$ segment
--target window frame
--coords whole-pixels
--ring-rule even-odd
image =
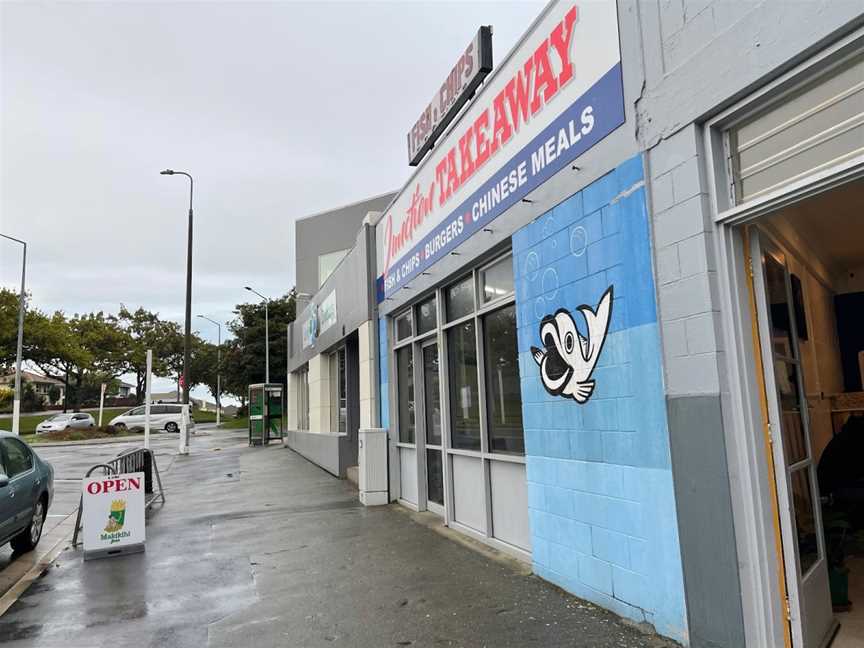
[[[9,457],[7,444],[18,444],[29,458],[29,468],[13,475],[6,472],[7,477],[12,481],[16,480],[25,476],[35,470],[35,459],[33,451],[25,444],[19,440],[9,437],[0,438],[0,448],[2,451],[4,471],[9,469]]]
[[[342,344],[328,354],[330,410],[330,424],[331,430],[337,433],[347,433],[348,427],[347,386],[347,351],[346,346]],[[344,413],[345,411],[344,429],[339,428],[343,422],[341,415],[343,410],[342,405],[342,393],[345,394]],[[336,377],[333,376],[334,366],[336,371]]]
[[[485,366],[485,315],[515,303],[515,272],[513,291],[482,304],[481,295],[481,278],[484,271],[506,259],[514,257],[511,248],[494,254],[466,271],[454,274],[453,278],[422,294],[409,304],[388,318],[392,343],[390,350],[391,380],[394,387],[394,399],[390,417],[396,433],[396,446],[425,451],[425,441],[419,444],[418,439],[425,435],[425,421],[422,435],[418,421],[426,415],[420,409],[418,394],[422,381],[418,382],[418,356],[422,361],[422,346],[433,338],[437,340],[441,374],[439,382],[442,401],[442,451],[447,455],[462,455],[482,459],[525,464],[525,450],[520,454],[492,451],[489,437]],[[452,447],[450,407],[449,350],[446,331],[470,320],[474,321],[477,370],[478,400],[481,444],[479,451]],[[399,421],[397,351],[410,346],[414,363],[415,443],[405,443],[398,440]],[[447,320],[446,290],[455,284],[463,282],[470,277],[473,291],[473,311],[451,321]],[[434,295],[436,300],[437,326],[432,330],[419,335],[416,331],[414,309]],[[397,319],[410,313],[413,335],[402,339],[397,339]]]
[[[309,386],[308,379],[308,363],[299,368],[293,373],[298,382],[295,400],[295,406],[297,411],[296,420],[296,425],[297,431],[310,432]]]

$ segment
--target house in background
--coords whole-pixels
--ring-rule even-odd
[[[132,384],[121,381],[119,381],[116,387],[112,388],[112,393],[108,394],[108,397],[114,399],[127,398],[135,395],[136,388]]]
[[[51,405],[55,405],[63,402],[65,391],[65,386],[63,381],[53,377],[25,370],[22,370],[22,388],[24,382],[32,383],[38,395],[42,396],[46,403]],[[14,371],[0,377],[0,385],[13,387],[15,380],[15,374]],[[49,393],[54,385],[59,389],[59,395],[56,400],[49,399]]]

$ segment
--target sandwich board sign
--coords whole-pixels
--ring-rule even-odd
[[[90,559],[144,551],[145,533],[145,484],[143,472],[108,475],[90,477],[83,479],[82,488],[84,559]]]

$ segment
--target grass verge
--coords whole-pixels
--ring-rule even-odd
[[[19,435],[33,435],[38,424],[54,415],[55,414],[26,415],[21,415],[19,426]],[[114,417],[130,409],[127,407],[119,408],[104,408],[102,421],[105,425]],[[0,420],[0,429],[11,431],[12,422],[11,418]],[[98,411],[89,412],[98,423]]]
[[[60,431],[56,431],[38,435],[34,434],[23,435],[19,438],[28,443],[50,443],[112,438],[142,436],[143,432],[139,430],[128,430],[116,431],[112,433],[107,432],[104,428],[94,428],[89,430],[69,429]]]

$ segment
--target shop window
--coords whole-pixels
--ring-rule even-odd
[[[434,296],[421,303],[417,308],[417,322],[418,334],[422,334],[435,329],[437,325],[436,300]]]
[[[445,300],[447,321],[453,321],[472,313],[474,309],[473,286],[473,277],[469,275],[462,280],[450,286],[445,289]]]
[[[441,450],[427,450],[427,494],[428,500],[443,506],[444,502],[443,473],[442,456]]]
[[[440,446],[442,441],[441,424],[441,408],[438,345],[434,343],[424,347],[422,351],[423,359],[424,391],[425,418],[426,428],[426,444],[434,446]]]
[[[308,371],[308,366],[295,372],[295,377],[297,381],[297,430],[309,431],[309,394]]]
[[[344,346],[330,355],[330,392],[331,414],[331,428],[340,433],[347,432],[347,402],[346,351]]]
[[[415,401],[413,371],[414,367],[412,348],[410,345],[396,350],[397,380],[398,421],[399,441],[403,443],[415,443],[416,424],[415,417]]]
[[[409,338],[413,335],[412,318],[412,312],[409,310],[395,318],[396,340],[399,341]]]
[[[513,293],[514,289],[514,284],[512,260],[512,256],[508,255],[480,271],[480,283],[482,287],[482,295],[483,303],[488,303]]]
[[[318,284],[319,288],[323,285],[349,251],[350,250],[340,250],[320,255],[318,256]]]
[[[451,446],[458,449],[481,450],[480,431],[478,385],[478,368],[476,346],[475,321],[472,319],[447,329],[451,438]]]
[[[516,322],[515,305],[512,304],[484,316],[484,341],[487,419],[490,452],[524,454],[524,440],[522,419],[521,395],[516,334]]]

